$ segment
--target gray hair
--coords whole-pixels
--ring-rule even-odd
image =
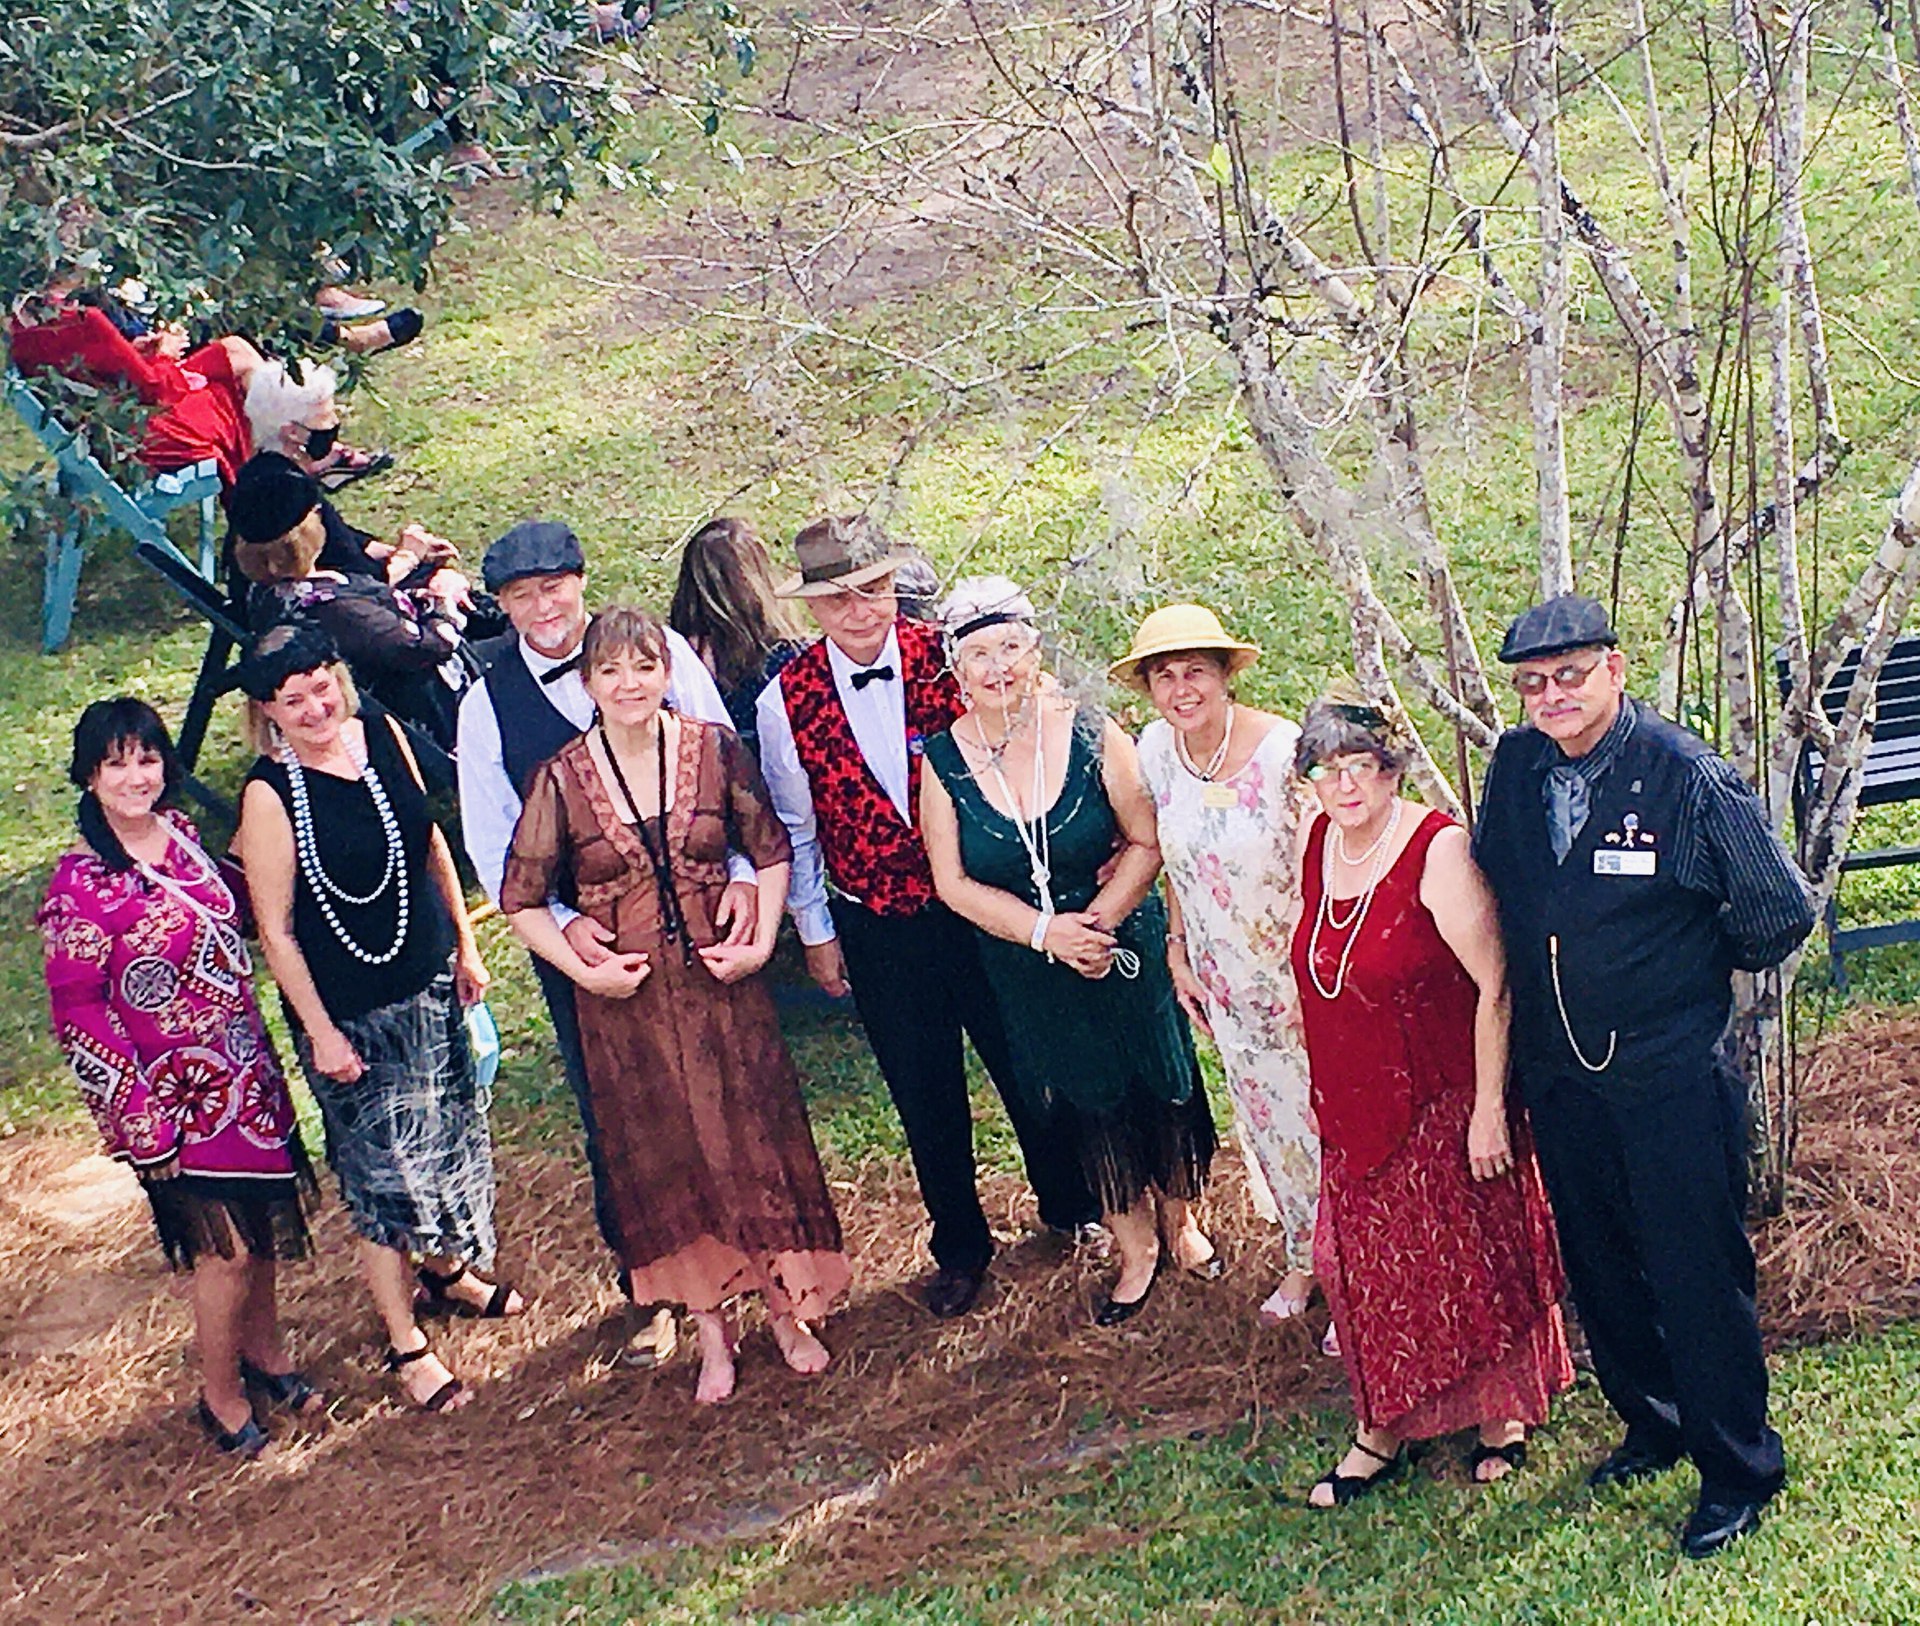
[[[1347,755],[1370,754],[1390,773],[1403,773],[1408,759],[1405,751],[1392,744],[1390,728],[1384,715],[1369,705],[1338,699],[1323,698],[1314,702],[1303,716],[1295,757],[1295,771],[1303,776],[1316,764]]]
[[[304,383],[296,383],[285,364],[269,361],[255,370],[246,390],[245,411],[256,444],[265,450],[274,448],[284,426],[305,422],[308,415],[334,400],[337,382],[333,369],[321,365],[304,369]]]

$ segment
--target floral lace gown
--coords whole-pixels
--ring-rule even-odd
[[[1155,804],[1163,863],[1183,915],[1189,961],[1205,990],[1210,1021],[1234,1106],[1234,1124],[1258,1212],[1283,1228],[1287,1266],[1310,1271],[1320,1171],[1319,1140],[1310,1127],[1307,1059],[1296,1023],[1298,1000],[1289,947],[1299,899],[1293,859],[1297,819],[1290,766],[1298,729],[1284,720],[1269,731],[1247,763],[1229,779],[1209,785],[1181,764],[1170,724],[1157,719],[1143,731],[1139,747],[1143,773]]]

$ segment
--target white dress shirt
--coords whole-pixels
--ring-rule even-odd
[[[800,761],[778,678],[765,687],[756,704],[762,772],[776,810],[788,829],[794,851],[788,902],[801,942],[808,947],[832,940],[836,935],[827,903],[827,890],[810,781]],[[864,760],[885,793],[910,826],[916,825],[915,810],[908,804],[909,773],[901,657],[896,634],[891,631],[871,667],[892,666],[894,677],[854,688],[852,674],[863,670],[829,639],[826,649],[835,687]]]
[[[456,744],[459,800],[463,842],[487,896],[498,904],[505,863],[523,803],[506,770],[497,716],[483,681],[474,683],[463,698],[458,713]],[[714,679],[693,648],[676,631],[666,629],[671,674],[664,704],[681,715],[732,727]],[[592,722],[594,707],[577,668],[540,687],[547,700],[582,732]],[[500,659],[521,658],[537,680],[572,657],[547,658],[521,641]],[[753,880],[755,866],[741,854],[728,853],[728,872],[731,880]],[[550,904],[556,923],[564,927],[578,912],[555,900]]]

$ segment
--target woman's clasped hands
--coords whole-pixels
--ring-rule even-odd
[[[1070,911],[1055,914],[1048,925],[1043,944],[1045,952],[1068,965],[1083,977],[1096,980],[1108,974],[1117,942],[1116,936],[1101,925],[1097,913],[1090,911]]]

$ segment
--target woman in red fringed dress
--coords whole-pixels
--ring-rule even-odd
[[[1506,1100],[1508,1003],[1494,907],[1456,822],[1399,796],[1402,762],[1377,711],[1337,701],[1320,701],[1305,719],[1296,760],[1321,802],[1302,857],[1303,914],[1292,945],[1324,1163],[1314,1265],[1330,1306],[1359,1421],[1353,1449],[1310,1493],[1314,1506],[1338,1506],[1396,1476],[1407,1461],[1406,1442],[1477,1428],[1468,1471],[1486,1484],[1524,1465],[1526,1429],[1544,1420],[1551,1398],[1573,1380],[1558,1302],[1563,1283],[1549,1209],[1529,1140]]]

